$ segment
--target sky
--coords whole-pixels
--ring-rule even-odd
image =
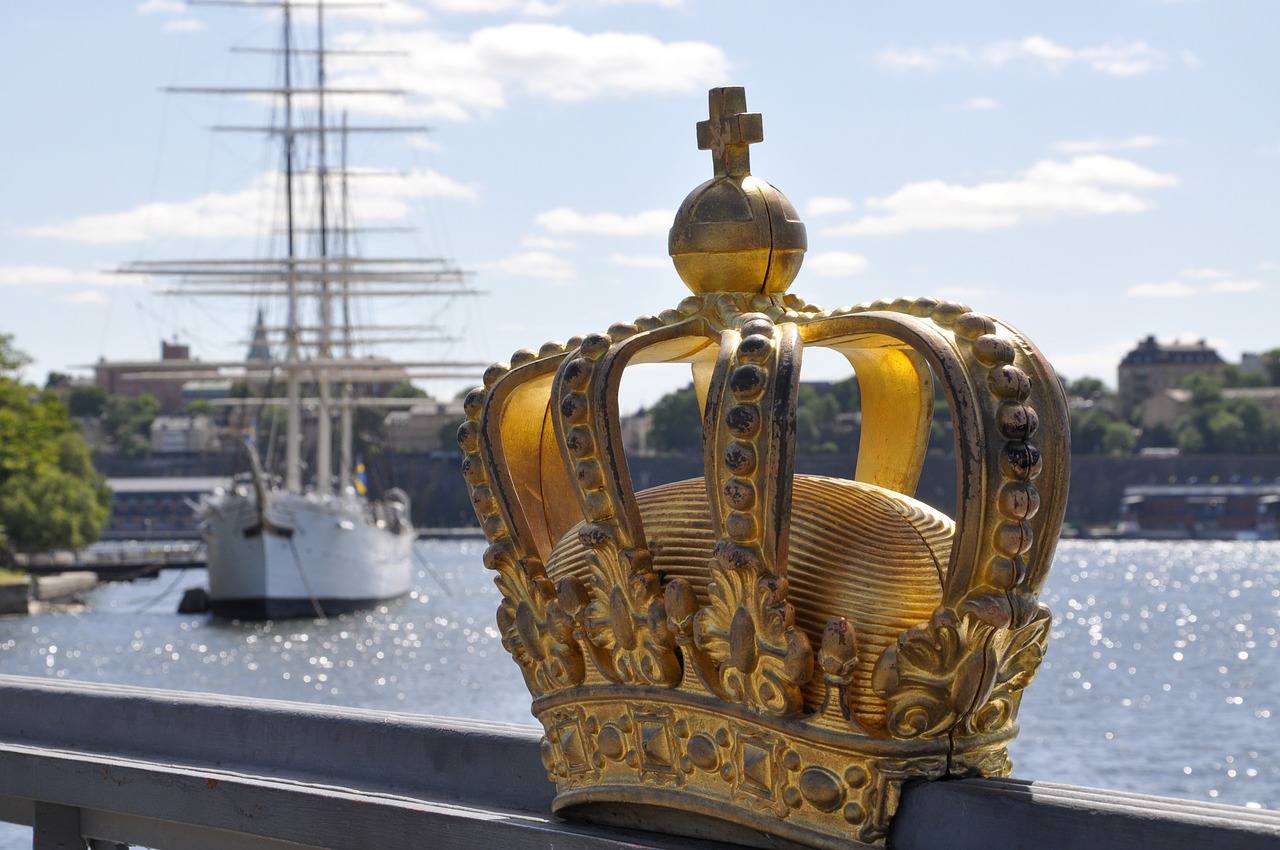
[[[1228,360],[1280,346],[1280,111],[1273,102],[1280,79],[1280,5],[1271,0],[1107,0],[1103,2],[781,2],[709,0],[391,0],[376,8],[330,8],[325,25],[330,47],[386,50],[382,55],[332,57],[330,84],[409,92],[331,102],[353,125],[393,122],[429,131],[351,137],[350,163],[376,172],[352,179],[353,210],[363,223],[386,229],[359,237],[367,256],[444,255],[473,272],[477,298],[399,300],[367,308],[369,320],[431,322],[448,328],[452,341],[405,343],[386,353],[410,359],[444,357],[485,362],[672,307],[687,294],[666,254],[667,231],[680,200],[713,173],[709,153],[696,150],[695,123],[706,117],[708,88],[744,85],[749,109],[763,114],[764,141],[751,147],[752,173],[786,193],[808,225],[809,253],[791,291],[829,309],[881,297],[929,295],[964,302],[1023,330],[1067,378],[1095,375],[1114,387],[1116,363],[1142,338],[1206,340]],[[112,274],[120,264],[138,260],[239,257],[279,247],[270,199],[280,156],[263,135],[209,132],[214,124],[262,124],[271,116],[272,99],[171,94],[164,87],[273,85],[272,56],[227,49],[279,45],[278,13],[156,0],[6,3],[0,50],[0,327],[34,358],[24,377],[41,384],[49,370],[85,374],[96,360],[158,357],[160,340],[180,340],[205,361],[243,356],[257,303],[164,296],[162,282]],[[645,367],[623,381],[624,407],[646,404],[689,380],[687,368]],[[848,365],[812,350],[806,354],[806,378],[842,378]],[[425,386],[443,398],[476,381],[460,379]]]

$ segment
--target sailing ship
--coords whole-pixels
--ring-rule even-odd
[[[175,88],[170,91],[272,98],[277,120],[268,126],[214,128],[267,134],[281,148],[280,193],[284,223],[281,255],[265,258],[135,262],[121,270],[171,280],[173,295],[221,295],[283,303],[286,321],[279,327],[264,327],[260,314],[249,361],[212,364],[259,387],[282,381],[285,398],[222,399],[214,403],[264,406],[282,401],[285,409],[283,476],[271,474],[253,437],[246,440],[249,471],[231,487],[203,496],[195,507],[207,553],[209,607],[215,615],[245,619],[321,617],[354,610],[403,595],[410,589],[415,532],[410,521],[408,496],[396,489],[370,499],[361,477],[353,476],[353,410],[358,406],[392,407],[390,399],[358,397],[357,385],[391,385],[410,377],[435,378],[471,375],[478,364],[434,360],[411,363],[356,356],[368,343],[423,341],[422,326],[356,326],[350,320],[352,299],[374,296],[447,296],[475,294],[464,273],[441,258],[369,258],[355,254],[347,161],[347,139],[358,132],[421,131],[426,128],[395,126],[352,127],[331,117],[333,96],[404,94],[395,90],[335,88],[326,79],[326,59],[333,53],[324,42],[324,2],[220,2],[216,5],[276,9],[281,19],[281,46],[252,49],[279,55],[282,75],[278,86],[249,88]],[[303,462],[304,414],[314,410],[314,452]],[[283,340],[283,358],[270,358],[262,336]],[[295,46],[299,30],[312,25],[314,45]],[[379,336],[390,331],[418,331],[410,340]],[[303,162],[303,140],[312,160]]]

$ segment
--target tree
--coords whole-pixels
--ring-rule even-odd
[[[1189,416],[1179,426],[1176,437],[1179,450],[1185,454],[1204,453],[1268,453],[1280,450],[1280,422],[1268,417],[1267,413],[1255,399],[1238,397],[1226,398],[1218,381],[1194,375],[1186,384],[1192,393]]]
[[[415,398],[426,399],[430,398],[429,394],[425,391],[411,383],[405,382],[392,387],[385,395],[390,398]]]
[[[1069,397],[1087,400],[1097,400],[1111,395],[1105,383],[1100,379],[1089,376],[1085,376],[1070,382],[1065,387],[1066,393]]]
[[[1266,351],[1261,355],[1261,359],[1265,368],[1270,384],[1274,386],[1280,386],[1280,347]]]
[[[1092,410],[1077,414],[1073,409],[1071,428],[1071,444],[1072,452],[1078,454],[1092,454],[1103,453],[1103,441],[1108,427],[1114,420],[1102,411]]]
[[[21,370],[32,361],[31,357],[13,346],[13,335],[0,333],[0,379],[7,378],[12,378],[16,379]]]
[[[1260,372],[1256,371],[1244,372],[1237,364],[1229,364],[1224,367],[1223,374],[1223,385],[1228,388],[1243,387],[1263,387],[1269,384],[1268,377],[1265,371]]]
[[[1137,444],[1137,436],[1134,428],[1123,422],[1113,421],[1107,425],[1102,436],[1101,447],[1104,454],[1115,456],[1125,456],[1133,454]]]
[[[457,448],[458,442],[458,433],[462,424],[467,421],[465,416],[460,416],[448,418],[438,429],[438,437],[442,451],[451,451]]]
[[[1219,409],[1210,416],[1206,425],[1210,444],[1216,452],[1227,453],[1243,453],[1250,450],[1250,437],[1241,418],[1227,409]]]
[[[106,389],[96,385],[76,387],[70,394],[68,404],[70,415],[74,417],[96,417],[101,416],[105,409],[108,396]]]
[[[694,453],[702,450],[702,414],[694,387],[689,387],[665,395],[654,404],[650,410],[651,421],[650,442],[657,451]]]
[[[1187,420],[1180,424],[1176,433],[1176,445],[1180,454],[1200,454],[1205,452],[1206,444],[1206,438],[1193,421]]]
[[[837,443],[833,439],[837,416],[840,411],[840,403],[831,391],[819,394],[812,385],[802,383],[798,389],[796,412],[796,450],[801,453],[834,453],[838,451]]]
[[[861,409],[860,387],[854,374],[849,377],[833,383],[830,390],[830,394],[836,401],[841,412],[855,412]]]
[[[66,409],[53,393],[40,391],[9,376],[0,376],[0,548],[38,551],[61,547],[80,548],[97,539],[105,525],[109,513],[110,495],[103,477],[92,466],[88,451]],[[12,348],[11,336],[0,334],[0,358],[6,371],[14,371],[12,364],[27,362],[24,355]]]
[[[1191,392],[1191,404],[1193,408],[1204,408],[1222,403],[1223,399],[1221,382],[1201,374],[1191,376],[1186,382],[1186,386]]]
[[[1137,436],[1132,426],[1117,419],[1102,409],[1093,409],[1080,412],[1073,409],[1071,427],[1071,443],[1073,453],[1084,454],[1128,455],[1133,453],[1138,443]]]
[[[152,395],[145,393],[135,397],[112,395],[108,397],[105,407],[105,418],[108,431],[115,441],[121,453],[128,457],[137,457],[146,455],[150,452],[149,431],[152,423],[159,411],[159,403]]]

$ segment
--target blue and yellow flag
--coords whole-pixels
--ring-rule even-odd
[[[367,495],[367,475],[365,466],[361,457],[357,456],[353,480],[354,487],[357,493],[362,496]]]

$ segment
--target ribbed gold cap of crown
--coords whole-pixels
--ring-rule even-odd
[[[671,232],[672,256],[693,293],[675,307],[591,334],[520,351],[484,372],[484,385],[468,394],[458,438],[473,505],[489,544],[483,559],[503,596],[496,617],[504,646],[519,665],[544,731],[542,754],[559,813],[766,847],[848,848],[883,845],[905,781],[1007,773],[1021,696],[1045,652],[1051,617],[1039,600],[1065,510],[1070,445],[1065,398],[1052,366],[1018,330],[963,305],[931,298],[882,299],[827,311],[786,292],[805,248],[804,228],[781,193],[746,173],[746,145],[763,137],[740,89],[716,89],[698,140],[716,155],[716,176],[685,199]],[[624,449],[618,395],[626,368],[642,363],[690,365],[700,405],[703,477],[636,491]],[[802,351],[813,346],[831,348],[852,364],[861,394],[861,436],[853,479],[793,474]],[[931,432],[935,379],[942,386],[954,422],[959,498],[952,517],[913,498]]]
[[[761,115],[746,112],[745,91],[739,87],[714,88],[709,95],[711,118],[698,124],[699,147],[712,150],[716,176],[694,189],[680,206],[669,234],[669,252],[682,279],[692,292],[784,293],[798,273],[807,247],[806,228],[788,199],[773,185],[750,175],[748,145],[763,140]]]

